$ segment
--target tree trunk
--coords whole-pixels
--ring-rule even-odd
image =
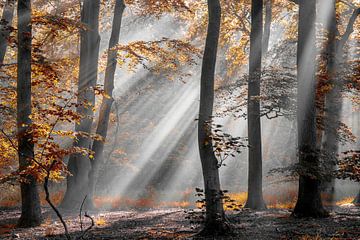
[[[299,186],[298,199],[295,208],[293,212],[293,216],[300,217],[323,217],[328,216],[322,204],[320,190],[319,167],[319,161],[316,146],[317,141],[316,128],[316,111],[315,102],[316,96],[315,65],[315,39],[316,0],[299,0],[299,7],[298,47],[297,52],[298,88],[298,107],[297,112],[298,134],[299,164]]]
[[[260,103],[259,99],[260,91],[261,67],[262,49],[263,13],[263,0],[252,0],[251,11],[251,23],[250,46],[249,71],[248,94],[248,121],[249,159],[248,184],[248,198],[245,207],[253,209],[265,209],[266,207],[263,197],[262,190],[262,154],[261,131]]]
[[[86,29],[81,30],[80,64],[78,86],[78,103],[77,112],[83,116],[82,120],[75,127],[75,132],[80,132],[91,133],[91,129],[93,120],[93,112],[92,108],[95,102],[95,95],[93,87],[95,87],[97,82],[99,51],[100,38],[99,31],[99,22],[100,0],[85,0],[83,4],[81,19],[82,23],[86,25]],[[71,175],[67,177],[67,188],[61,207],[70,209],[74,208],[78,208],[85,197],[87,193],[88,182],[88,178],[91,167],[89,158],[80,154],[74,154],[70,156],[68,167]],[[74,147],[91,148],[91,140],[87,137],[78,137],[78,140],[74,142]]]
[[[332,88],[329,93],[325,96],[325,111],[324,132],[323,137],[324,139],[322,148],[325,155],[325,169],[327,173],[331,174],[335,169],[336,164],[335,160],[338,152],[338,136],[337,131],[340,126],[340,121],[342,106],[341,90],[342,86],[341,78],[337,77],[337,54],[343,55],[342,51],[338,53],[336,47],[337,43],[336,39],[337,33],[336,0],[331,0],[331,8],[329,14],[330,21],[328,27],[328,44],[326,52],[327,52],[327,72],[329,84],[331,84]],[[324,183],[324,189],[326,204],[330,206],[334,205],[335,181],[334,177],[330,176]]]
[[[353,201],[353,204],[359,206],[360,206],[360,189],[357,195]]]
[[[102,103],[100,108],[98,125],[97,128],[96,133],[102,136],[104,141],[95,140],[92,147],[92,151],[95,153],[94,158],[91,162],[91,170],[89,174],[89,184],[88,203],[88,207],[93,208],[94,206],[92,201],[94,196],[95,191],[95,187],[98,176],[99,165],[100,166],[103,159],[103,154],[104,144],[106,139],[109,121],[110,113],[111,108],[113,101],[112,95],[114,87],[114,78],[116,69],[117,61],[117,51],[113,49],[119,42],[119,38],[121,26],[122,18],[125,7],[124,0],[117,0],[115,4],[113,23],[111,36],[108,49],[107,67],[106,68],[104,84],[104,92],[110,97],[103,97]]]
[[[11,31],[11,25],[13,20],[15,4],[15,0],[7,0],[4,6],[3,12],[1,20],[0,31],[0,66],[2,65],[5,57],[6,51],[8,44],[8,39],[10,35]]]
[[[221,195],[220,183],[218,165],[218,160],[214,154],[211,136],[211,126],[214,98],[214,80],[218,42],[221,18],[221,8],[219,0],[208,0],[208,4],[209,20],[205,48],[202,66],[201,79],[200,100],[200,104],[198,128],[198,140],[199,150],[203,173],[206,205],[206,213],[204,229],[200,234],[207,235],[213,235],[222,234],[226,232],[229,226],[226,222]]]
[[[18,145],[19,167],[21,171],[27,171],[27,168],[32,164],[31,162],[34,155],[34,147],[31,129],[32,122],[29,116],[30,116],[32,111],[31,106],[31,60],[32,36],[31,13],[31,0],[18,0],[18,55],[17,100],[17,116],[18,138]],[[42,217],[39,197],[36,179],[29,174],[23,174],[24,180],[21,184],[21,189],[22,207],[21,216],[18,223],[19,227],[31,227],[40,225],[42,221]]]
[[[269,47],[269,43],[271,31],[272,12],[272,1],[274,0],[265,0],[265,16],[264,31],[262,43],[262,55],[265,56],[268,51]]]
[[[332,0],[331,5],[331,10],[329,18],[331,19],[329,24],[328,33],[329,39],[327,52],[328,52],[327,72],[329,84],[331,84],[332,88],[326,96],[325,105],[325,113],[324,136],[323,149],[326,158],[325,165],[327,172],[332,173],[336,167],[336,159],[339,147],[339,140],[338,131],[341,122],[342,100],[341,92],[344,84],[340,75],[339,66],[344,65],[344,46],[353,30],[353,26],[360,12],[360,8],[355,9],[349,20],[346,30],[343,36],[339,37],[337,27],[338,25],[336,13],[336,1]],[[327,202],[330,206],[334,206],[335,180],[333,176],[329,180],[324,183],[324,191],[327,197]]]

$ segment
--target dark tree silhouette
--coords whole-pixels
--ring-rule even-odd
[[[249,161],[248,182],[248,198],[245,207],[253,209],[265,209],[266,207],[263,197],[262,190],[262,154],[261,131],[261,126],[260,103],[259,99],[260,93],[261,66],[262,54],[263,10],[263,0],[252,0],[251,9],[251,22],[250,45],[249,70],[248,95],[248,127],[249,153],[248,157]]]
[[[354,204],[356,205],[360,205],[360,189],[357,195],[353,201]]]
[[[122,18],[125,7],[124,0],[116,0],[114,12],[112,31],[108,49],[107,67],[106,68],[104,84],[104,93],[109,97],[103,97],[102,103],[100,108],[99,117],[96,133],[100,135],[105,139],[103,141],[95,140],[92,147],[92,151],[95,153],[94,157],[91,161],[91,170],[89,174],[89,191],[87,199],[90,201],[87,207],[93,207],[92,200],[94,195],[98,172],[103,158],[104,141],[105,141],[107,134],[108,127],[111,107],[114,100],[113,99],[112,95],[114,87],[114,78],[116,69],[117,61],[117,51],[113,48],[119,43],[119,38],[121,26]]]
[[[8,44],[8,39],[10,35],[11,31],[11,25],[13,20],[15,4],[15,0],[7,0],[4,6],[2,16],[0,22],[0,65],[2,65],[5,57],[6,51]]]
[[[299,0],[299,7],[298,41],[297,52],[297,62],[298,94],[297,98],[298,104],[297,112],[298,134],[299,162],[299,186],[297,203],[293,212],[293,216],[300,217],[324,217],[328,215],[323,207],[320,193],[319,162],[319,158],[316,147],[317,140],[316,129],[316,118],[315,101],[316,97],[315,64],[316,53],[315,48],[315,39],[316,0]]]
[[[34,146],[32,134],[30,129],[32,123],[30,116],[32,111],[31,102],[31,63],[32,35],[31,12],[31,0],[19,0],[17,9],[18,19],[18,53],[17,86],[17,115],[18,137],[18,147],[19,169],[26,172],[31,163],[34,156]],[[22,177],[24,178],[21,184],[21,193],[22,205],[21,216],[19,220],[18,225],[22,227],[31,227],[40,225],[42,221],[42,217],[36,178],[31,175],[25,173]]]
[[[81,22],[87,27],[81,30],[80,64],[78,87],[78,103],[77,112],[83,116],[81,122],[75,126],[75,131],[78,132],[90,133],[93,120],[93,113],[92,106],[94,106],[95,98],[94,88],[97,82],[99,51],[100,38],[99,31],[99,22],[100,0],[85,0],[83,3],[81,17]],[[78,208],[85,197],[87,193],[89,172],[91,168],[91,164],[89,158],[80,154],[74,154],[70,156],[68,167],[71,175],[67,177],[67,188],[61,207],[66,208]],[[77,141],[73,142],[75,146],[85,148],[91,148],[91,140],[85,136],[79,136]]]
[[[218,162],[214,152],[211,136],[211,124],[213,111],[214,95],[214,80],[216,60],[219,35],[221,18],[221,8],[219,0],[208,0],[208,4],[209,20],[205,48],[202,66],[201,76],[200,105],[198,127],[198,142],[203,174],[206,205],[206,213],[204,229],[202,230],[201,234],[206,235],[215,235],[225,233],[229,228],[225,216],[222,199],[222,193],[220,188],[220,184]]]

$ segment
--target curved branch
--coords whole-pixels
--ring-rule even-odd
[[[69,234],[68,230],[67,225],[58,209],[55,206],[52,202],[50,198],[50,192],[49,194],[48,184],[50,176],[52,169],[57,161],[53,161],[51,164],[50,168],[47,170],[47,174],[44,180],[44,188],[46,197],[45,198],[47,202],[56,214],[63,226],[65,233],[66,238],[69,240],[71,240],[71,236]]]

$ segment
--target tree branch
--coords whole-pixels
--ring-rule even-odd
[[[67,226],[60,212],[59,211],[52,202],[50,198],[50,195],[48,187],[48,183],[52,169],[57,161],[53,161],[51,164],[50,168],[47,170],[47,174],[44,181],[44,188],[46,196],[46,200],[56,214],[63,226],[65,231],[65,235],[68,240],[71,240],[71,238],[69,234]]]
[[[353,33],[354,29],[353,27],[356,20],[356,19],[360,13],[360,8],[357,8],[356,10],[355,8],[349,20],[345,33],[343,34],[338,42],[338,49],[342,49],[352,33]]]

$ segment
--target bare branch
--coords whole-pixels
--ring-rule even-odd
[[[95,226],[95,223],[93,218],[85,212],[85,215],[84,216],[89,219],[91,220],[91,224],[80,236],[75,239],[79,239],[78,240],[84,239],[85,236],[88,232],[89,231]]]
[[[84,198],[80,207],[79,215],[80,221],[80,225],[81,231],[83,231],[83,227],[82,216],[82,212],[83,206],[87,197],[87,194]]]
[[[53,161],[50,167],[47,171],[47,174],[44,181],[44,188],[46,196],[46,200],[56,214],[57,216],[60,220],[63,226],[65,231],[65,235],[68,240],[71,240],[71,238],[69,234],[67,226],[60,212],[59,211],[52,202],[50,198],[50,195],[48,187],[48,183],[50,176],[51,171],[57,161]]]
[[[341,38],[338,43],[338,47],[337,45],[338,50],[343,49],[343,48],[345,44],[348,40],[351,34],[353,33],[354,29],[353,27],[356,20],[356,19],[360,13],[360,8],[357,8],[356,10],[355,8],[351,16],[347,25],[346,31],[345,32],[341,37]]]

